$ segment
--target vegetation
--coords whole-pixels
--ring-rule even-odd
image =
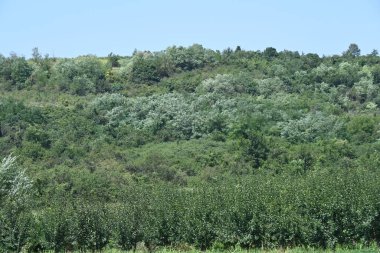
[[[93,251],[109,249],[122,250],[201,250],[246,250],[294,248],[295,252],[304,249],[347,249],[378,250],[376,244],[380,243],[380,110],[380,58],[375,51],[368,55],[361,55],[358,45],[352,44],[341,55],[325,56],[278,50],[269,47],[262,51],[245,51],[239,47],[221,52],[205,49],[200,44],[187,47],[170,47],[160,52],[134,52],[132,56],[121,56],[110,53],[105,59],[89,55],[70,59],[42,57],[36,47],[30,59],[13,54],[8,57],[0,56],[0,156],[3,160],[0,166],[0,249],[5,252],[16,251]]]

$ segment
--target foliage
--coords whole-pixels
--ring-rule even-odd
[[[187,47],[173,46],[159,52],[137,51],[130,57],[111,54],[107,57],[83,56],[67,59],[42,57],[36,47],[30,59],[13,54],[8,57],[0,56],[0,156],[5,157],[0,165],[0,251],[8,252],[75,251],[103,251],[109,249],[152,251],[168,248],[175,250],[249,250],[278,248],[283,249],[300,247],[337,250],[342,247],[363,249],[380,242],[379,155],[380,57],[375,53],[361,56],[359,47],[353,43],[342,55],[321,56],[271,48],[260,51],[247,51],[241,48],[214,51],[197,44]]]
[[[23,197],[23,195],[27,193],[27,192],[31,186],[31,183],[29,179],[25,174],[25,171],[20,170],[15,163],[16,157],[10,155],[2,160],[0,168],[0,202],[3,203],[8,199],[15,200],[19,202],[23,201],[19,198]]]
[[[307,114],[301,119],[291,120],[285,123],[280,123],[281,132],[281,136],[287,139],[292,142],[312,142],[319,139],[327,138],[327,139],[340,137],[338,135],[342,127],[342,123],[338,122],[336,117],[333,115],[324,116],[321,112],[316,112]]]
[[[361,51],[358,46],[357,44],[353,43],[351,44],[350,44],[348,49],[343,54],[343,55],[351,57],[356,57],[360,56],[360,51]]]
[[[133,58],[133,62],[130,73],[130,80],[135,83],[155,83],[159,81],[160,81],[160,74],[158,71],[157,61],[152,57],[148,55],[146,56],[138,54]]]

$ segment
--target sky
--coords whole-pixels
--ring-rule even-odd
[[[33,47],[38,47],[40,53],[58,57],[72,57],[89,54],[105,56],[111,52],[121,55],[131,55],[134,50],[161,51],[170,46],[189,46],[196,43],[215,50],[222,50],[229,47],[234,49],[237,45],[246,50],[263,50],[267,47],[275,47],[278,51],[287,50],[324,55],[341,54],[352,43],[358,44],[362,54],[368,54],[374,49],[380,50],[380,0],[0,0],[0,54],[7,56],[13,52],[30,58]]]

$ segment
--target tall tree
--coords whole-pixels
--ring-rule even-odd
[[[40,53],[39,52],[38,48],[36,47],[32,49],[32,57],[33,61],[35,61],[37,63],[41,61],[42,59],[42,57]]]
[[[342,54],[345,56],[357,57],[361,55],[360,54],[361,51],[357,44],[353,43],[352,42],[349,46],[349,48]]]
[[[374,49],[373,50],[370,55],[371,56],[378,56],[379,52],[378,54],[378,50]]]

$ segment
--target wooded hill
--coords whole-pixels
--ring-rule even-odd
[[[375,49],[370,55],[361,55],[359,47],[354,43],[340,55],[322,56],[268,48],[262,51],[246,51],[240,48],[214,51],[196,44],[189,47],[170,47],[161,52],[135,51],[132,56],[121,56],[110,53],[108,57],[84,56],[69,59],[44,56],[35,48],[30,59],[13,54],[8,57],[0,56],[0,157],[4,158],[0,168],[0,248],[6,251],[73,250],[113,248],[132,249],[142,241],[150,251],[160,246],[228,249],[235,246],[246,248],[308,246],[330,248],[340,245],[358,246],[380,241],[380,115],[380,57]]]

